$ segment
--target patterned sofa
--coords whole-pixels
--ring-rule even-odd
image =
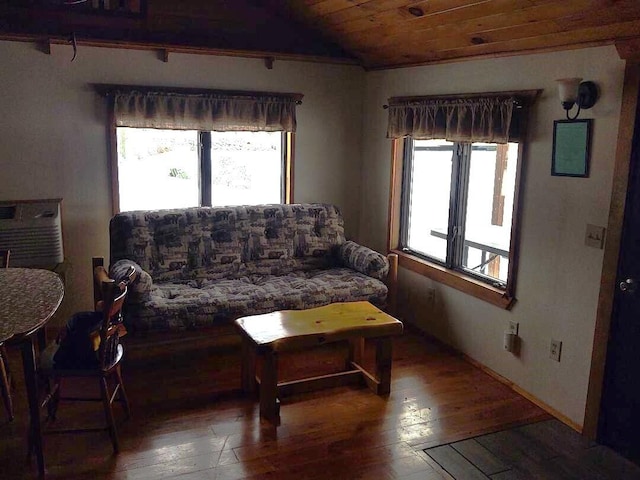
[[[389,273],[389,260],[383,255],[345,239],[342,215],[336,206],[324,204],[273,205],[188,208],[184,209],[128,212],[118,214],[110,221],[110,276],[118,280],[132,264],[138,272],[138,278],[130,289],[127,308],[128,327],[134,331],[161,331],[190,329],[213,324],[221,319],[288,309],[305,309],[338,302],[367,300],[383,308],[387,302],[388,286],[384,283],[388,276],[395,279],[395,272]]]

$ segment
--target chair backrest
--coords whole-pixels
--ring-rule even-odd
[[[10,250],[4,249],[0,249],[0,268],[8,268],[9,264]]]
[[[123,281],[117,283],[114,279],[110,279],[102,267],[97,267],[94,272],[94,281],[100,282],[102,298],[98,306],[103,314],[103,318],[100,330],[100,343],[98,355],[100,366],[103,370],[107,370],[112,367],[117,360],[119,340],[119,335],[123,319],[122,310],[127,293],[128,285],[135,277],[135,271],[132,267]]]

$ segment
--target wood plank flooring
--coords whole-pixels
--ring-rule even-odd
[[[640,479],[640,467],[621,457],[608,448],[588,441],[556,419],[536,423],[428,449],[424,451],[453,477],[460,480],[523,480],[528,479],[573,480]]]
[[[281,425],[277,428],[259,419],[257,401],[240,394],[240,344],[235,335],[212,346],[205,340],[184,341],[180,347],[128,348],[123,373],[133,411],[133,418],[120,424],[121,453],[113,456],[107,432],[44,436],[48,479],[88,478],[133,479],[257,479],[261,478],[294,479],[442,479],[451,478],[424,449],[445,444],[455,444],[454,452],[482,458],[480,448],[490,448],[489,435],[485,444],[456,443],[467,439],[550,418],[543,411],[441,345],[413,334],[406,334],[394,340],[391,395],[379,398],[364,386],[339,387],[282,399]],[[0,425],[0,478],[34,478],[34,463],[25,463],[27,412],[18,352],[9,352],[18,382],[16,390],[16,421]],[[280,363],[283,380],[332,373],[343,368],[347,345],[337,344],[304,352],[281,355]],[[57,420],[45,428],[105,424],[100,403],[61,403]],[[512,459],[485,457],[482,467],[499,474],[500,465]],[[86,384],[66,384],[67,393],[97,393],[97,388]],[[373,352],[368,347],[366,361],[372,362]]]

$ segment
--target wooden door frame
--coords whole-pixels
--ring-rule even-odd
[[[611,200],[599,294],[588,388],[582,434],[591,439],[596,439],[600,412],[608,341],[611,324],[615,293],[617,284],[617,274],[628,185],[633,138],[640,85],[640,42],[632,45],[627,42],[616,45],[619,54],[626,62],[624,78],[621,110],[618,131]]]

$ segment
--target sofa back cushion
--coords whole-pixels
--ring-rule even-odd
[[[324,204],[273,205],[218,207],[203,207],[169,210],[123,212],[113,217],[110,224],[111,263],[126,258],[134,261],[151,274],[155,281],[173,281],[181,279],[235,277],[248,274],[285,274],[293,270],[307,270],[315,268],[326,268],[332,261],[334,250],[345,241],[343,218],[336,206]]]

